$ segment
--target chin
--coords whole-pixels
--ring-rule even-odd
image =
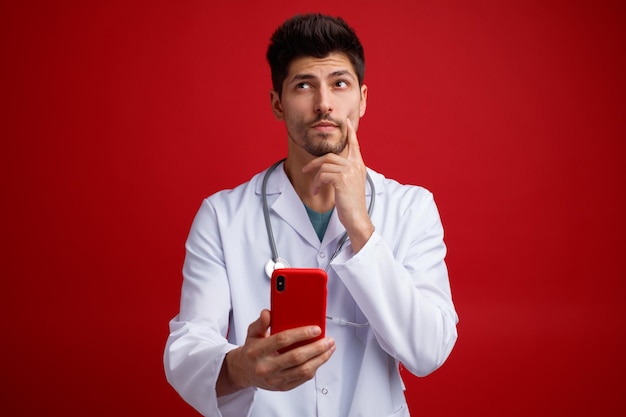
[[[324,146],[305,146],[305,150],[310,154],[317,157],[323,156],[329,154],[335,154],[339,155],[343,152],[346,147],[346,141],[336,145],[330,146],[327,144]]]

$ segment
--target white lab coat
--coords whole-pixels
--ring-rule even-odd
[[[186,245],[180,312],[171,322],[164,358],[167,379],[183,398],[204,416],[365,417],[409,416],[398,366],[400,362],[415,375],[423,376],[438,368],[448,356],[457,338],[457,316],[453,305],[444,258],[446,251],[439,214],[430,192],[420,187],[401,185],[369,169],[377,191],[372,218],[376,230],[365,246],[355,255],[348,241],[328,270],[328,315],[358,323],[370,322],[368,327],[356,328],[328,322],[326,332],[336,340],[336,350],[331,359],[318,370],[315,378],[289,392],[273,392],[251,388],[220,398],[216,398],[215,385],[225,354],[245,341],[248,325],[257,319],[262,309],[269,308],[270,287],[263,265],[271,256],[262,209],[261,188],[263,172],[235,189],[221,191],[204,200],[193,223]],[[280,165],[272,174],[267,186],[271,220],[279,256],[295,267],[314,267],[325,268],[344,230],[335,212],[331,217],[324,239],[320,242],[309,219],[305,208]]]

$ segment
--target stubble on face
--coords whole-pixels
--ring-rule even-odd
[[[293,143],[300,147],[313,156],[318,157],[331,153],[340,154],[345,148],[347,144],[347,137],[344,128],[344,122],[333,118],[329,114],[324,115],[320,114],[313,121],[299,121],[294,123],[291,129],[288,129],[288,136]],[[312,132],[313,126],[322,121],[327,121],[336,125],[340,135],[339,141],[335,143],[331,142],[332,137],[337,133],[316,132]]]

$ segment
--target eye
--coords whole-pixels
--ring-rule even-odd
[[[339,88],[347,88],[349,85],[346,81],[342,80],[335,82],[335,86]]]
[[[296,89],[310,89],[311,87],[311,85],[307,82],[301,82],[296,85]]]

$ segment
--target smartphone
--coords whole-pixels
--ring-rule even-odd
[[[315,268],[284,268],[274,270],[271,279],[271,320],[270,333],[274,334],[284,330],[311,325],[318,325],[322,331],[319,337],[296,343],[280,351],[280,353],[325,337],[327,286],[327,275],[324,270]]]

